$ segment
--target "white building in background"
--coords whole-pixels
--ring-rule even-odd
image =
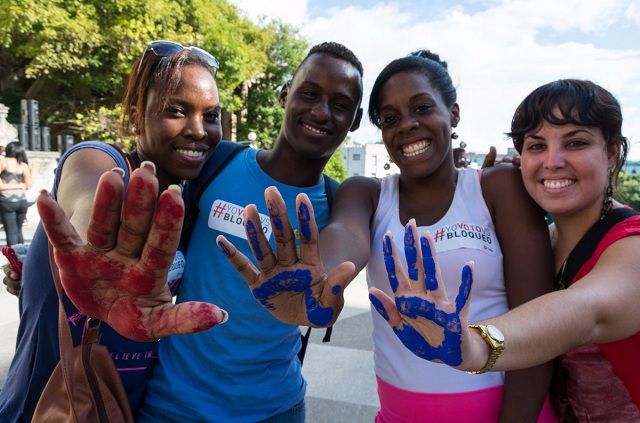
[[[341,149],[348,176],[359,176],[376,177],[381,178],[392,173],[399,173],[398,167],[392,163],[385,147],[383,143],[373,143],[369,144],[355,144],[341,147]]]

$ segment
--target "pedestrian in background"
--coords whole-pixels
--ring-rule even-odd
[[[27,202],[25,192],[31,188],[32,184],[32,179],[31,172],[24,147],[18,142],[10,142],[5,149],[5,156],[0,158],[0,214],[6,236],[6,242],[8,246],[24,243],[22,231],[22,226],[26,216],[27,210],[30,204]]]

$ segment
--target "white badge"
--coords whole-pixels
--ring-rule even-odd
[[[212,229],[219,231],[223,233],[233,235],[245,239],[247,239],[244,227],[243,213],[244,207],[233,204],[220,199],[216,199],[213,204],[209,214],[208,222],[208,226]],[[270,239],[272,231],[270,219],[268,215],[260,213],[259,216],[266,238]]]

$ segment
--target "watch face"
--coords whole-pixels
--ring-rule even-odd
[[[504,336],[500,330],[496,327],[492,325],[488,325],[487,324],[486,329],[489,335],[494,339],[500,342],[504,342]]]

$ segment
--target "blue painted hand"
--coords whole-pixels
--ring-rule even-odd
[[[334,323],[344,304],[343,291],[354,276],[354,265],[349,262],[342,263],[327,275],[321,262],[318,244],[318,232],[312,207],[306,195],[300,193],[296,200],[300,245],[299,254],[296,245],[296,237],[289,221],[284,201],[275,187],[269,187],[264,193],[272,225],[276,248],[274,252],[262,229],[257,209],[254,205],[246,206],[244,214],[245,228],[248,241],[259,269],[253,263],[222,236],[218,237],[217,242],[220,249],[234,267],[241,273],[256,299],[277,318],[285,323],[317,327],[327,327]]]
[[[405,228],[405,255],[407,263],[407,272],[401,265],[390,233],[385,234],[383,245],[384,260],[391,288],[395,295],[395,301],[379,289],[370,288],[370,300],[380,315],[387,320],[402,343],[416,355],[427,360],[441,362],[453,366],[460,366],[463,360],[463,337],[466,330],[466,320],[473,277],[473,263],[469,262],[463,267],[462,278],[455,302],[449,302],[441,277],[433,242],[430,236],[425,233],[420,238],[420,248],[416,246],[417,231],[413,218]]]

